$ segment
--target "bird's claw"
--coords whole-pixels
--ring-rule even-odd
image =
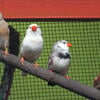
[[[69,76],[65,75],[64,77],[69,80],[71,78]]]
[[[49,72],[53,72],[52,69],[49,69]]]
[[[20,61],[23,66],[24,63],[24,59],[25,58],[21,57]]]
[[[33,64],[35,67],[36,68],[40,65],[36,62],[34,63],[36,64]]]
[[[8,51],[5,51],[1,53],[4,54],[5,57],[9,55]]]

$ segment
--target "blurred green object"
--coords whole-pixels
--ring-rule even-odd
[[[61,40],[63,39],[68,41],[74,45],[70,48],[71,56],[71,66],[69,70],[69,75],[72,79],[80,82],[84,84],[86,84],[90,86],[93,86],[93,82],[92,84],[94,78],[100,71],[100,20],[96,21],[92,20],[90,21],[83,19],[85,20],[76,21],[64,20],[60,19],[57,21],[36,21],[32,20],[22,21],[9,21],[9,24],[13,26],[19,33],[20,31],[21,41],[25,35],[25,32],[29,24],[30,25],[32,23],[36,23],[40,26],[44,40],[44,47],[41,55],[39,59],[38,58],[38,63],[46,68],[47,68],[47,65],[49,54],[51,50],[52,46],[56,41]],[[85,100],[87,99],[76,94],[57,86],[53,87],[48,87],[47,82],[45,82],[42,80],[34,76],[29,75],[26,77],[22,77],[21,75],[21,71],[17,69],[14,77],[13,84],[10,95],[9,100]],[[3,70],[2,64],[1,63],[0,72],[0,76],[2,76]]]

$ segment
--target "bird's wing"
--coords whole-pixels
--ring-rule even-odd
[[[25,47],[23,46],[25,46],[25,42],[26,36],[25,36],[21,44],[20,53],[20,55],[23,55]],[[27,49],[27,48],[26,47],[26,49]]]
[[[53,56],[50,56],[48,62],[48,68],[50,69],[52,67],[53,63]]]
[[[21,45],[20,51],[20,55],[22,55],[23,51],[23,42]]]

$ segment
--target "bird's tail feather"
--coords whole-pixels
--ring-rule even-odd
[[[27,76],[28,73],[23,71],[22,72],[22,76]]]

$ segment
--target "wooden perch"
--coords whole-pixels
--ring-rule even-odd
[[[33,67],[33,65],[25,61],[24,65],[21,64],[18,57],[17,57],[13,55],[9,54],[9,56],[5,57],[4,54],[1,53],[3,51],[0,51],[0,60],[2,62],[8,64],[12,66],[16,66],[17,68],[27,72],[28,73],[29,73],[38,77],[46,81],[48,81],[52,79],[52,81],[56,83],[58,85],[62,87],[78,94],[85,97],[89,98],[93,100],[100,100],[100,91],[96,89],[82,84],[73,80],[68,80],[64,77],[55,73],[51,72],[50,72],[46,69],[41,67],[37,68]]]

